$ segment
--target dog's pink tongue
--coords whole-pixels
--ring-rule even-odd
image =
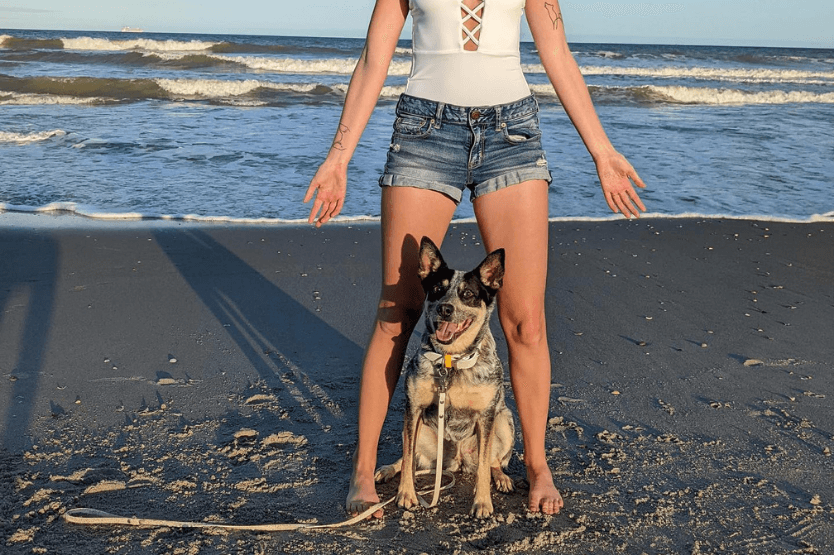
[[[437,330],[435,333],[435,337],[440,341],[444,343],[451,341],[457,331],[459,326],[457,324],[450,322],[440,322]]]

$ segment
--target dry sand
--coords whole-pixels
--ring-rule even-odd
[[[834,378],[834,224],[685,219],[552,223],[548,311],[553,366],[552,407],[547,442],[551,464],[567,505],[554,517],[527,514],[523,460],[517,452],[509,467],[518,491],[494,496],[495,516],[483,521],[468,517],[473,480],[463,477],[434,510],[407,512],[388,506],[385,518],[337,532],[258,533],[76,526],[60,519],[69,508],[91,507],[129,516],[251,524],[271,522],[333,522],[341,520],[354,438],[359,366],[377,295],[379,227],[373,224],[308,227],[233,227],[161,223],[95,224],[66,217],[0,215],[0,550],[4,553],[416,553],[828,554],[834,544]],[[484,254],[474,225],[456,224],[448,232],[443,255],[456,266],[474,265]],[[383,432],[379,463],[393,462],[400,450],[402,397],[398,393]],[[390,497],[397,485],[389,483],[379,493]]]

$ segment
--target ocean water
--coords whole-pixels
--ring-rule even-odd
[[[310,209],[301,203],[309,181],[332,141],[350,75],[363,46],[363,40],[334,38],[0,30],[0,211],[55,211],[112,219],[159,217],[213,220],[285,222],[305,219]],[[571,44],[572,50],[584,75],[603,124],[616,147],[627,156],[649,187],[640,193],[650,213],[667,216],[691,214],[806,220],[834,219],[834,50],[645,45]],[[554,179],[550,194],[550,217],[567,220],[611,217],[600,192],[592,162],[549,85],[532,43],[521,43],[522,62],[529,82],[540,103],[544,142]],[[401,41],[380,99],[350,167],[348,195],[342,217],[350,220],[379,217],[378,179],[390,141],[393,108],[410,71],[410,41]],[[462,220],[473,216],[471,204],[465,199],[455,216]]]

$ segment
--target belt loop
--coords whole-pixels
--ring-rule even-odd
[[[501,127],[502,119],[502,113],[501,106],[496,104],[495,108],[496,128],[495,126],[496,131],[500,131]]]
[[[434,127],[439,130],[441,126],[442,117],[445,105],[444,103],[438,101],[435,116],[435,122]]]

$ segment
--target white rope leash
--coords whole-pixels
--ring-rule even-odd
[[[78,508],[68,510],[63,516],[64,520],[69,523],[88,526],[99,525],[112,525],[151,528],[166,527],[188,529],[221,529],[241,531],[271,532],[320,529],[331,529],[350,526],[367,518],[375,512],[394,501],[397,496],[393,496],[385,501],[375,504],[363,512],[345,521],[331,524],[307,524],[303,523],[240,525],[206,522],[197,522],[131,517],[125,517],[90,508]],[[439,489],[446,490],[455,485],[455,478],[451,472],[446,471],[441,474],[450,478],[450,482]],[[418,475],[428,474],[432,471],[419,471]],[[418,495],[428,493],[432,490],[422,490]],[[435,495],[439,495],[439,491],[435,491]]]
[[[281,531],[292,531],[304,529],[330,529],[350,526],[363,520],[395,500],[396,495],[384,501],[375,504],[363,512],[343,522],[316,525],[302,523],[246,525],[237,525],[218,523],[181,521],[120,516],[96,509],[86,508],[69,509],[63,516],[64,520],[69,523],[83,525],[117,525],[150,528],[168,527],[187,529],[222,529],[242,531],[276,532]],[[433,490],[424,490],[417,493],[419,503],[425,508],[431,508],[437,505],[441,491],[452,488],[455,484],[454,475],[448,471],[443,471],[443,462],[445,427],[446,374],[441,372],[441,385],[439,389],[438,411],[437,458],[435,473],[435,482]],[[452,368],[452,358],[445,354],[443,367],[446,372]],[[433,491],[432,503],[427,503],[421,496]],[[451,482],[442,487],[442,479],[444,475],[450,478]],[[418,471],[416,475],[431,474],[430,470]]]
[[[444,390],[440,392],[438,404],[438,412],[437,457],[435,473],[436,473],[432,502],[428,504],[420,495],[421,491],[417,496],[420,503],[424,508],[431,508],[437,505],[439,499],[440,491],[446,488],[441,488],[442,476],[445,474],[442,469],[443,461],[445,426],[445,404],[446,392]],[[427,473],[431,471],[422,471]]]
[[[446,397],[448,372],[453,368],[453,361],[451,356],[447,354],[443,356],[443,364],[438,373],[440,380],[438,406],[437,443],[436,456],[436,468],[435,470],[436,476],[433,496],[431,504],[426,503],[418,493],[418,499],[421,505],[425,508],[431,508],[437,505],[441,489],[441,484],[443,472],[442,468],[444,453],[445,423],[445,405]]]

